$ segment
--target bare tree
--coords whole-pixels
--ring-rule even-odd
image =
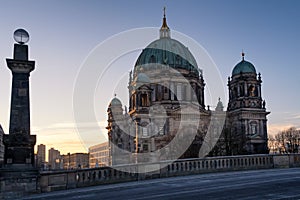
[[[268,145],[270,150],[270,152],[274,153],[277,152],[277,149],[275,137],[272,135],[270,135],[268,139],[268,143],[269,141]]]
[[[287,129],[282,131],[281,131],[275,135],[274,142],[272,145],[274,145],[275,148],[278,149],[279,153],[297,153],[299,152],[300,140],[300,130],[294,127],[291,127]],[[271,141],[270,142],[271,144]]]

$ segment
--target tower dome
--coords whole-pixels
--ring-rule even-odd
[[[242,53],[242,61],[237,64],[234,68],[232,72],[232,76],[237,75],[241,73],[255,73],[256,75],[256,70],[253,64],[245,60],[244,57],[244,55],[246,54]]]
[[[222,102],[220,98],[219,97],[217,105],[215,110],[218,111],[223,111],[224,107]]]
[[[111,106],[121,106],[122,108],[122,103],[121,102],[118,98],[115,97],[111,100],[110,105]]]

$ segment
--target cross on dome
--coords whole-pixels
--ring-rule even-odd
[[[166,7],[164,7],[163,12],[163,22],[162,26],[160,30],[160,38],[170,38],[170,30],[167,24],[166,17]]]
[[[245,54],[243,50],[242,51],[242,60],[244,60]]]

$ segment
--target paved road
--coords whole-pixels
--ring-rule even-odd
[[[276,169],[234,172],[229,172],[205,174],[150,180],[98,186],[48,193],[46,193],[32,196],[26,199],[53,199],[57,200],[70,199],[91,200],[98,199],[106,199],[104,200],[116,199],[164,199],[244,199],[300,199],[300,168],[293,168],[291,169]]]

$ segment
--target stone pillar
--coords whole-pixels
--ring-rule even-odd
[[[258,85],[258,97],[262,98],[261,97],[261,85]]]
[[[245,81],[244,86],[245,94],[246,98],[248,96],[248,92],[247,83]]]
[[[191,101],[191,85],[188,85],[186,93],[186,99],[187,101]]]
[[[171,99],[173,102],[174,98],[174,94],[176,93],[175,89],[174,84],[172,81],[170,84],[170,88],[171,92],[170,90],[171,94]]]
[[[23,167],[34,167],[34,146],[36,142],[36,135],[30,135],[30,114],[29,91],[29,80],[30,72],[34,70],[35,66],[35,61],[28,61],[28,46],[24,44],[14,44],[14,59],[6,59],[8,68],[11,70],[12,74],[11,108],[10,117],[9,135],[5,135],[4,140],[5,149],[4,164],[8,166],[8,165],[23,164]]]
[[[258,121],[261,122],[259,124],[260,134],[258,135],[262,136],[262,138],[266,139],[264,138],[265,136],[264,129],[263,120]]]
[[[15,199],[20,198],[27,194],[33,193],[38,191],[38,171],[35,167],[34,162],[34,146],[36,142],[36,135],[30,135],[30,117],[29,84],[29,80],[30,72],[34,70],[35,66],[35,61],[28,61],[28,46],[24,44],[29,40],[29,35],[24,29],[18,29],[14,34],[15,39],[18,44],[14,44],[14,54],[13,59],[6,59],[8,68],[11,70],[12,74],[11,108],[10,119],[9,134],[4,136],[4,140],[3,142],[5,147],[4,158],[4,166],[0,170],[0,199],[5,198],[13,198]]]
[[[246,136],[249,135],[249,121],[247,118],[245,121],[245,134]]]

